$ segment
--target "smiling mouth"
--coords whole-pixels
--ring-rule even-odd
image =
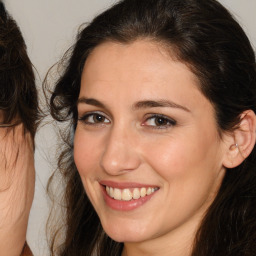
[[[145,188],[147,187],[137,188],[131,188],[133,189],[128,188],[122,189],[105,186],[105,188],[107,195],[116,200],[123,201],[137,200],[137,199],[145,197],[150,195],[157,191],[160,188],[156,187],[151,187]]]

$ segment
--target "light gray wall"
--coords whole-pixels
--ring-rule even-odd
[[[77,30],[80,24],[89,20],[114,2],[114,0],[5,0],[6,7],[16,20],[20,27],[28,47],[28,52],[34,65],[38,72],[38,87],[41,88],[41,82],[50,66],[52,66],[62,55],[68,47],[72,44]],[[35,256],[44,256],[48,255],[47,250],[44,226],[48,213],[48,207],[45,193],[45,189],[48,178],[53,169],[50,163],[54,161],[55,157],[55,151],[56,135],[51,124],[40,129],[36,139],[37,146],[35,159],[37,172],[35,197],[30,218],[29,228],[27,238]],[[254,46],[256,46],[256,21],[255,17],[256,9],[256,0],[220,0],[220,2],[227,6],[236,16],[238,20],[246,30]]]

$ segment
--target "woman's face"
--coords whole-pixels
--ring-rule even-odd
[[[87,194],[99,217],[106,233],[115,240],[125,242],[140,242],[162,237],[171,237],[174,233],[187,236],[194,232],[205,211],[211,203],[216,194],[225,173],[225,169],[222,163],[225,156],[225,142],[219,138],[217,129],[213,106],[198,89],[199,81],[186,65],[176,60],[156,43],[141,40],[127,45],[110,42],[105,43],[95,48],[87,60],[84,67],[78,104],[79,119],[74,140],[74,154],[75,162]]]

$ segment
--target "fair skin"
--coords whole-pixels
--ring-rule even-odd
[[[74,139],[74,159],[87,194],[94,207],[107,234],[116,241],[124,242],[123,256],[138,255],[160,255],[185,256],[190,255],[194,237],[204,213],[215,197],[226,171],[224,163],[229,161],[227,152],[230,147],[230,136],[225,134],[220,138],[216,123],[213,106],[199,90],[199,81],[186,65],[176,60],[157,43],[140,40],[127,45],[109,42],[97,46],[89,56],[84,67],[78,104],[78,114],[79,118]],[[153,188],[148,196],[142,193],[143,188]],[[115,192],[109,192],[107,187]]]
[[[33,140],[27,131],[24,135],[23,125],[19,124],[18,126],[11,128],[7,128],[1,127],[0,130],[0,208],[0,251],[5,253],[2,255],[14,256],[18,256],[21,254],[26,238],[26,233],[29,214],[32,203],[34,192],[35,173],[34,164],[34,153]]]

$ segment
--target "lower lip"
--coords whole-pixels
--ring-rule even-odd
[[[151,199],[157,191],[149,195],[147,195],[138,199],[133,199],[129,201],[116,200],[112,198],[108,195],[104,186],[102,188],[103,192],[103,196],[105,201],[108,206],[114,210],[123,211],[130,211],[140,207],[141,206]]]

